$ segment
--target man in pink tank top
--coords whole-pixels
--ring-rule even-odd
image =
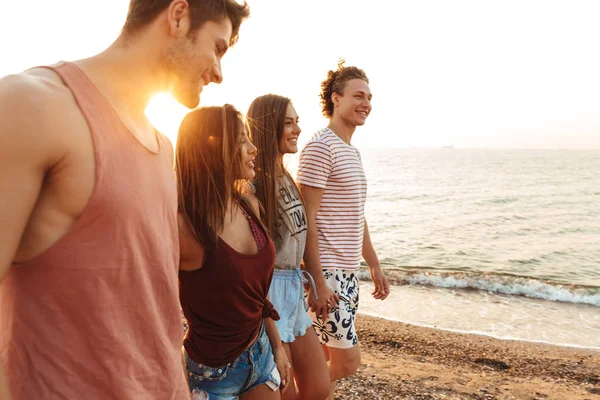
[[[248,17],[248,5],[234,0],[131,0],[126,22],[119,38],[105,51],[89,59],[30,70],[0,79],[0,400],[59,399],[186,399],[190,397],[182,371],[181,345],[183,336],[178,297],[178,257],[177,206],[172,144],[151,126],[143,111],[154,93],[169,90],[178,101],[190,108],[197,107],[202,86],[222,80],[220,61],[227,49],[236,42],[240,24]]]

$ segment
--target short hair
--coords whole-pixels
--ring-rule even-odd
[[[333,71],[333,70],[328,71],[326,79],[321,84],[321,91],[320,96],[323,116],[330,119],[333,115],[334,106],[332,98],[332,94],[335,93],[342,95],[348,81],[354,79],[361,79],[368,83],[369,83],[368,77],[364,71],[356,67],[352,66],[346,67],[344,65],[345,61],[343,59],[339,61],[337,70]]]
[[[188,2],[191,18],[190,33],[193,33],[203,26],[208,21],[218,22],[227,17],[231,20],[232,26],[232,33],[230,42],[230,46],[236,43],[239,35],[239,29],[241,24],[249,15],[249,7],[246,2],[240,3],[235,0],[187,0]],[[143,28],[156,19],[161,12],[168,8],[173,0],[130,0],[129,8],[123,31],[127,35],[131,35]]]

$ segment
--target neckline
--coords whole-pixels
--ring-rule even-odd
[[[234,248],[219,236],[217,236],[219,243],[225,246],[226,250],[238,256],[245,258],[256,258],[262,255],[262,253],[268,249],[270,240],[269,236],[266,233],[260,223],[256,221],[254,213],[250,210],[246,210],[241,202],[236,202],[243,212],[246,215],[256,223],[258,224],[260,229],[262,229],[267,238],[267,245],[262,248],[263,249],[258,249],[256,253],[248,254],[240,252]],[[250,231],[252,229],[249,225]],[[250,224],[250,221],[247,222]]]
[[[149,148],[143,144],[137,136],[132,133],[130,129],[126,126],[112,105],[108,100],[105,95],[101,92],[95,84],[79,66],[72,62],[66,62],[65,60],[64,64],[74,67],[78,72],[93,88],[96,92],[98,96],[101,100],[107,107],[118,121],[121,126],[127,133],[131,137],[144,149],[150,154],[157,155],[161,153],[163,148],[162,144],[161,135],[159,131],[153,126],[154,135],[157,145],[157,150],[155,151]]]
[[[331,128],[327,127],[325,127],[324,130],[325,132],[329,133],[334,136],[337,140],[338,141],[344,145],[353,149],[355,149],[355,148],[351,143],[347,143],[338,136]]]

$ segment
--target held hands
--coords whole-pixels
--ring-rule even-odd
[[[381,266],[379,265],[373,267],[369,267],[370,274],[374,285],[374,290],[371,295],[376,299],[383,300],[388,297],[390,293],[389,284],[388,280],[383,273]]]
[[[339,303],[339,299],[338,295],[333,292],[325,283],[317,285],[316,289],[318,297],[318,301],[311,286],[308,290],[308,295],[307,302],[311,310],[320,318],[324,321],[326,321],[330,312],[333,307]]]
[[[285,350],[282,345],[277,347],[273,349],[274,359],[281,378],[280,389],[281,393],[285,392],[293,378],[292,375],[292,369]]]

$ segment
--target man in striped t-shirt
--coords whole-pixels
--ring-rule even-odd
[[[356,127],[364,124],[371,110],[371,94],[366,73],[355,67],[345,67],[341,63],[336,71],[329,71],[327,79],[322,83],[321,101],[324,116],[330,119],[328,127],[318,131],[301,152],[298,179],[304,200],[308,221],[307,245],[304,255],[306,265],[319,264],[325,276],[324,287],[317,285],[315,294],[309,289],[309,303],[316,330],[328,358],[333,397],[336,381],[354,373],[360,364],[360,352],[355,326],[355,320],[359,296],[358,271],[362,257],[367,262],[375,287],[373,297],[384,300],[389,295],[389,284],[383,273],[371,241],[364,213],[367,184],[359,152],[350,142]],[[339,298],[339,304],[332,304],[327,300],[329,291],[333,291]]]

